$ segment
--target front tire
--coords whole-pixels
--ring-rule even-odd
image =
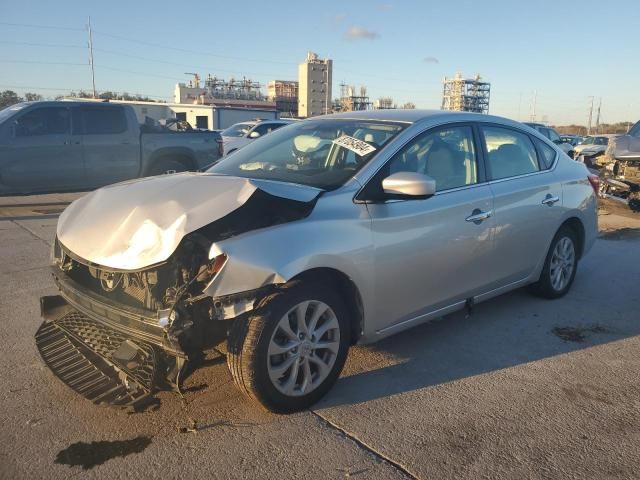
[[[540,278],[535,284],[531,285],[530,290],[537,295],[545,298],[552,299],[558,298],[563,296],[570,290],[576,274],[578,262],[578,248],[577,237],[573,229],[563,225],[556,234],[550,246]]]
[[[236,319],[229,334],[227,362],[234,381],[243,392],[269,410],[278,413],[290,413],[308,408],[326,394],[338,378],[345,362],[350,342],[350,331],[346,308],[335,292],[321,284],[301,281],[283,288],[261,301],[253,315]]]

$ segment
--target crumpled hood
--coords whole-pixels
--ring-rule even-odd
[[[612,142],[612,150],[614,158],[621,160],[633,160],[640,159],[640,139],[628,135],[624,135],[615,138]]]
[[[57,236],[62,245],[81,258],[102,266],[123,270],[137,270],[167,260],[177,247],[184,236],[227,215],[243,205],[258,188],[272,195],[310,203],[322,190],[304,186],[205,173],[185,173],[146,178],[120,183],[99,189],[73,202],[60,216],[57,227]]]

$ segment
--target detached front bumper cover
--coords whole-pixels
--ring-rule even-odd
[[[36,345],[44,361],[54,374],[76,392],[95,403],[120,407],[135,406],[145,403],[158,388],[162,380],[163,354],[158,347],[130,336],[119,330],[89,317],[71,305],[61,296],[47,296],[40,299],[42,317],[46,319],[36,333]]]

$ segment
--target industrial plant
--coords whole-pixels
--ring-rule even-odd
[[[490,90],[490,82],[482,81],[479,74],[472,78],[463,78],[460,73],[456,73],[453,78],[444,78],[443,83],[443,87],[442,110],[474,112],[475,113],[488,114],[489,110]]]
[[[305,118],[336,112],[415,108],[415,103],[407,102],[399,106],[392,97],[382,96],[372,101],[366,86],[340,82],[340,94],[335,99],[332,94],[333,60],[329,58],[321,58],[316,52],[308,51],[305,59],[298,65],[298,79],[277,79],[266,82],[266,95],[263,89],[264,85],[246,76],[226,78],[209,73],[203,81],[199,73],[185,72],[191,77],[189,81],[176,84],[173,103],[162,103],[131,101],[123,101],[133,105],[141,121],[147,118],[157,120],[174,117],[198,129],[224,129],[231,123],[252,119]],[[464,78],[459,72],[452,78],[444,78],[441,109],[474,112],[486,114],[489,110],[490,84],[478,75],[472,78]]]

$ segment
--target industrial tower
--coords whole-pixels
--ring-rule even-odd
[[[442,109],[452,111],[464,111],[484,114],[488,114],[489,110],[490,90],[490,82],[481,81],[479,73],[473,78],[464,79],[460,73],[456,73],[453,79],[444,78],[443,83],[443,92]]]

